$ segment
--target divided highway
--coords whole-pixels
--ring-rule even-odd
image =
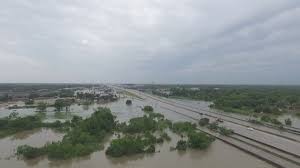
[[[290,168],[300,168],[300,134],[296,131],[285,131],[279,130],[270,126],[265,126],[257,125],[253,124],[241,119],[229,116],[216,113],[205,109],[201,109],[181,103],[178,103],[168,99],[155,96],[134,90],[130,90],[126,89],[126,91],[130,92],[150,101],[157,106],[170,112],[176,113],[182,115],[195,121],[198,121],[202,117],[206,117],[211,119],[209,120],[215,120],[219,118],[225,121],[220,124],[235,131],[234,132],[236,133],[229,137],[227,137],[216,135],[208,130],[203,130],[203,128],[198,128],[231,145],[270,163],[277,167]],[[255,130],[247,129],[250,127]]]

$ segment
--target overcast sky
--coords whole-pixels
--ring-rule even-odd
[[[128,83],[168,83],[231,84],[300,84],[300,0],[181,0],[177,1],[173,0],[6,0],[1,2],[0,9],[0,83],[15,82],[83,82]]]

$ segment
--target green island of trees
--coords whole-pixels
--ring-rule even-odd
[[[127,135],[127,136],[120,138],[112,140],[112,141],[106,151],[106,154],[113,157],[120,157],[122,156],[135,154],[142,153],[154,153],[155,151],[155,145],[156,141],[151,139],[157,139],[154,137],[152,138],[148,136],[143,137],[141,136],[131,136]]]
[[[172,131],[182,136],[182,137],[187,136],[187,140],[184,140],[182,139],[177,142],[176,149],[179,150],[186,150],[187,148],[198,149],[204,149],[208,147],[215,139],[215,138],[205,133],[201,132],[198,131],[197,126],[198,125],[188,122],[176,122],[171,126]]]
[[[23,156],[28,159],[37,157],[43,155],[48,155],[49,158],[58,159],[66,159],[74,157],[82,156],[87,155],[95,151],[100,149],[100,144],[106,135],[111,133],[115,126],[115,116],[113,116],[110,110],[106,108],[100,108],[94,112],[90,118],[85,119],[79,118],[81,117],[76,117],[72,119],[71,124],[72,128],[67,132],[62,141],[57,142],[53,142],[42,147],[38,148],[32,147],[26,145],[17,147],[17,154]]]
[[[64,130],[68,128],[68,122],[64,123],[62,123],[59,121],[58,121],[51,123],[46,123],[42,122],[42,118],[38,115],[28,116],[24,117],[20,117],[19,118],[18,113],[14,112],[9,115],[9,116],[4,118],[0,118],[0,138],[1,138],[20,132],[28,130],[32,130],[32,129],[45,127],[46,128],[56,128],[59,130]]]

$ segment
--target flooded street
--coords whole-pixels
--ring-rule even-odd
[[[170,147],[174,147],[179,138],[178,136],[169,132],[169,133],[172,138],[172,142],[166,142],[162,145],[157,145],[157,154],[136,155],[128,157],[114,158],[110,158],[105,155],[105,150],[109,144],[109,140],[104,144],[105,149],[94,153],[89,156],[70,160],[57,161],[49,160],[45,157],[43,157],[31,160],[25,160],[19,159],[14,155],[16,151],[17,146],[26,144],[38,147],[43,145],[48,142],[61,140],[64,134],[48,129],[35,129],[37,130],[28,131],[17,134],[16,135],[0,139],[0,167],[27,168],[48,168],[79,168],[83,167],[92,168],[96,167],[107,168],[151,168],[155,167],[176,168],[180,168],[184,167],[189,168],[197,168],[201,167],[206,168],[263,168],[271,168],[271,165],[220,141],[216,140],[207,150],[200,151],[194,150],[189,150],[185,152],[170,151]],[[189,119],[177,114],[171,113],[164,109],[158,107],[150,102],[134,99],[132,106],[127,106],[125,103],[126,99],[121,99],[115,102],[104,104],[95,104],[88,107],[72,105],[69,113],[62,112],[65,114],[60,116],[62,120],[69,119],[74,115],[78,115],[84,117],[90,116],[96,108],[100,106],[110,108],[119,121],[126,121],[134,117],[144,116],[144,112],[140,108],[145,105],[152,105],[155,109],[155,111],[160,112],[165,115],[166,118],[176,121],[185,121]],[[55,112],[50,112],[52,109],[48,109],[46,116],[46,121],[54,121],[59,118]],[[26,109],[25,114],[21,115],[27,115],[34,114],[34,109]]]

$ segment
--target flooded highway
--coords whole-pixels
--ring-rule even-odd
[[[235,131],[235,132],[245,136],[250,137],[254,139],[259,141],[263,141],[271,145],[282,149],[293,153],[300,156],[300,143],[283,137],[278,136],[262,131],[258,130],[260,129],[255,129],[251,131],[247,129],[247,126],[242,126],[246,122],[242,121],[236,121],[232,122],[225,122],[220,125],[223,125]],[[149,99],[155,107],[164,107],[171,110],[175,111],[180,112],[189,116],[200,119],[202,116],[194,112],[184,108],[180,108],[179,106],[168,103],[164,103],[164,101],[159,101],[159,99],[155,98],[156,97],[150,98],[153,96],[147,96],[143,93],[142,93],[134,91],[133,92],[139,95]],[[246,123],[254,128],[258,127],[258,128],[262,129],[262,128],[266,131],[273,131],[270,133],[275,133],[281,135],[285,135],[292,138],[292,139],[299,140],[300,136],[299,135],[291,134],[287,132],[282,132],[266,127],[264,127]],[[227,118],[225,117],[228,121],[233,121],[233,119],[231,118]],[[213,118],[207,117],[213,120],[215,120],[215,118]],[[206,113],[207,112],[201,111],[202,113]],[[223,118],[225,118],[223,116],[219,116]]]
[[[179,137],[171,133],[172,141],[169,143],[165,143],[156,147],[161,151],[152,155],[136,155],[128,157],[116,158],[110,158],[106,156],[104,150],[99,151],[92,154],[90,156],[78,158],[70,160],[59,161],[55,160],[49,160],[45,157],[29,160],[18,159],[14,154],[17,146],[25,144],[36,146],[41,146],[48,142],[62,140],[63,134],[47,129],[35,129],[37,130],[23,132],[12,136],[0,139],[0,150],[1,148],[0,163],[0,167],[29,168],[35,167],[38,168],[52,167],[63,168],[96,167],[119,168],[123,167],[134,168],[139,168],[143,167],[148,168],[156,167],[177,168],[185,167],[190,168],[205,167],[209,168],[213,167],[218,168],[237,168],[241,167],[246,168],[271,168],[273,166],[225,143],[221,141],[217,140],[206,150],[202,151],[193,150],[189,150],[185,152],[170,151],[170,147],[174,146],[179,138]],[[143,116],[144,114],[140,107],[147,105],[153,105],[155,111],[159,112],[165,115],[166,118],[176,121],[190,121],[189,118],[169,111],[161,108],[159,105],[147,100],[142,100],[131,98],[133,101],[133,105],[129,106],[125,105],[126,99],[120,99],[119,101],[105,104],[97,104],[93,105],[88,108],[76,105],[72,105],[70,114],[62,117],[63,120],[70,118],[73,115],[79,115],[85,117],[90,116],[95,108],[102,106],[111,108],[114,115],[116,115],[118,120],[122,121],[126,121],[134,117]],[[49,112],[46,120],[53,121],[56,119],[55,113]],[[108,140],[104,145],[105,149],[108,145]],[[27,115],[31,114],[30,110]]]

